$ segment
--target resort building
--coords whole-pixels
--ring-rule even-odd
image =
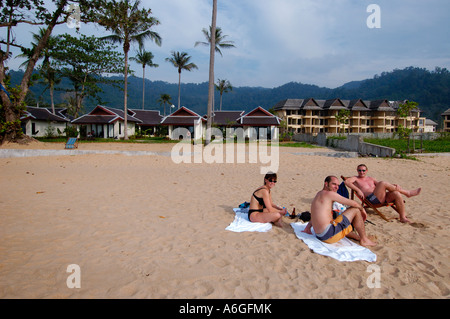
[[[278,131],[281,122],[280,118],[274,115],[261,107],[257,107],[246,114],[242,116],[237,119],[237,123],[244,129],[244,136],[250,139],[278,139],[279,136]]]
[[[187,129],[189,137],[193,138],[196,136],[203,136],[206,128],[206,119],[195,112],[183,106],[169,115],[163,118],[160,124],[164,126],[168,126],[168,136],[172,139],[181,139],[185,136],[175,134],[177,128],[183,128]]]
[[[45,108],[32,107],[28,106],[24,114],[21,118],[21,124],[23,133],[29,136],[33,137],[56,136],[64,134],[65,129],[70,122],[70,119],[66,115],[66,109],[60,109],[62,108],[55,109],[55,115],[49,109]]]
[[[273,108],[276,115],[284,121],[283,128],[289,132],[296,133],[308,133],[313,134],[322,133],[338,133],[342,132],[355,133],[384,133],[395,132],[400,124],[405,127],[413,129],[414,132],[424,132],[425,128],[425,118],[421,117],[419,108],[412,111],[408,117],[402,118],[397,115],[397,110],[400,104],[407,102],[405,101],[395,101],[381,100],[365,101],[361,99],[347,100],[336,99],[322,100],[317,100],[313,98],[306,99],[288,99],[278,102]],[[348,115],[347,120],[339,122],[335,116],[345,113],[340,110],[346,110]]]
[[[119,109],[98,105],[92,111],[73,120],[71,123],[78,126],[78,130],[81,137],[119,138],[124,137],[124,111]],[[136,125],[143,123],[143,121],[135,117],[136,113],[129,109],[127,112],[127,122],[128,136],[134,135]]]
[[[443,131],[446,132],[450,132],[450,108],[440,115],[443,117]]]
[[[159,111],[155,110],[144,110],[130,109],[130,112],[134,115],[132,116],[142,121],[135,124],[141,131],[145,131],[147,135],[154,135],[157,131],[157,130],[161,123],[163,116],[161,116]]]

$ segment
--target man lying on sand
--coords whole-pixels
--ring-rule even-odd
[[[323,189],[317,193],[311,205],[311,221],[305,228],[304,232],[312,234],[311,227],[313,227],[317,238],[322,241],[330,244],[337,242],[343,238],[348,237],[359,241],[362,246],[374,246],[377,244],[370,240],[366,234],[364,224],[367,214],[361,204],[353,200],[343,197],[337,193],[339,186],[339,181],[337,177],[333,176],[329,176],[325,179]],[[333,202],[337,202],[350,207],[334,219],[332,210]],[[358,234],[352,232],[354,226]]]
[[[374,178],[366,175],[368,170],[367,166],[364,164],[360,164],[357,168],[358,175],[347,179],[344,184],[356,192],[361,198],[365,198],[371,202],[374,206],[384,203],[395,203],[399,213],[401,222],[406,223],[410,222],[406,217],[404,201],[403,202],[402,194],[408,197],[416,196],[420,194],[421,188],[419,188],[412,190],[404,190],[401,186],[383,181],[378,181]]]

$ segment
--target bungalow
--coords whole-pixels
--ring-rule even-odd
[[[119,138],[124,137],[124,111],[119,109],[98,105],[90,113],[81,116],[73,120],[72,123],[78,126],[81,137],[91,136],[106,138]],[[127,129],[128,136],[135,134],[135,125],[144,122],[134,116],[136,113],[131,110],[127,110]]]
[[[55,109],[55,115],[47,108],[42,108],[27,106],[25,113],[20,119],[23,133],[31,137],[42,137],[46,136],[59,135],[59,132],[63,133],[67,126],[70,121],[64,114],[67,109]]]
[[[436,129],[438,125],[437,123],[430,119],[426,119],[425,121],[425,125],[424,132],[436,132]]]
[[[280,126],[280,118],[274,115],[263,108],[259,106],[246,114],[238,118],[237,122],[244,130],[244,136],[245,136],[251,139],[279,139],[278,131],[278,127]],[[263,136],[259,134],[264,134],[264,131],[259,129],[266,129],[266,135]]]
[[[181,135],[177,136],[174,135],[174,130],[178,128],[186,128],[191,136],[193,138],[197,136],[203,136],[205,131],[206,119],[195,112],[183,106],[169,115],[163,118],[160,125],[168,126],[168,134],[170,138],[175,140],[178,139],[183,138]]]
[[[155,110],[143,110],[131,109],[130,111],[134,113],[134,117],[142,121],[138,123],[135,124],[140,128],[141,131],[146,131],[150,134],[155,134],[157,130],[157,128],[161,123],[163,116],[161,116],[159,111]]]

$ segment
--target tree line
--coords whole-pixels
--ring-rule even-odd
[[[223,97],[222,110],[240,110],[249,111],[260,105],[268,110],[281,100],[289,98],[305,98],[328,99],[332,98],[374,100],[378,99],[399,100],[408,100],[418,102],[418,107],[423,111],[423,115],[439,123],[441,122],[441,114],[450,107],[450,72],[444,68],[437,68],[431,71],[421,68],[409,67],[401,70],[397,69],[390,72],[384,72],[369,79],[349,83],[334,89],[327,88],[314,85],[291,82],[276,88],[246,87],[235,87]],[[207,101],[207,82],[197,84],[193,83],[181,83],[181,92],[183,96],[183,105],[203,115]],[[178,90],[177,84],[145,79],[146,95],[145,109],[160,110],[163,115],[163,107],[158,100],[162,91],[171,96],[176,97]],[[129,100],[132,108],[139,108],[142,102],[142,79],[133,75],[129,79]],[[100,86],[104,92],[99,95],[103,104],[113,107],[120,108],[123,103],[121,93],[107,85],[101,84]],[[41,105],[49,104],[49,95],[40,95],[44,89],[42,85],[36,85],[30,89],[37,100],[41,99]],[[94,99],[86,102],[85,112],[89,111],[98,103]],[[216,110],[220,109],[220,93],[216,90],[214,106]],[[19,72],[11,72],[13,80],[22,78]],[[124,80],[119,76],[112,76],[111,80]],[[61,96],[55,98],[59,103],[63,102]],[[67,83],[61,82],[60,86],[64,87]]]

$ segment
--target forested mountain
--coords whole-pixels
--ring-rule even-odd
[[[260,105],[268,110],[281,100],[291,98],[302,98],[329,99],[333,98],[373,100],[377,99],[400,100],[405,99],[418,102],[424,116],[440,123],[441,119],[440,114],[450,107],[450,72],[444,68],[436,68],[433,72],[423,68],[409,67],[402,70],[398,69],[376,75],[371,79],[350,82],[340,87],[333,89],[295,82],[291,82],[275,88],[247,87],[234,87],[232,91],[223,95],[223,110],[242,110],[249,111]],[[202,115],[207,114],[208,82],[198,84],[186,83],[181,85],[181,105],[189,108]],[[178,85],[160,81],[154,81],[146,80],[145,97],[145,109],[159,109],[163,114],[163,106],[158,104],[157,101],[161,94],[169,94],[172,98],[172,104],[177,105]],[[128,95],[128,108],[142,108],[142,78],[134,77],[129,77]],[[104,85],[100,87],[105,91],[100,96],[102,100],[101,104],[119,108],[123,108],[123,91]],[[31,99],[40,100],[40,106],[50,103],[48,91],[43,92],[45,87],[39,84],[34,84],[31,88]],[[60,91],[55,91],[55,104],[64,103],[66,95],[64,89],[70,86],[70,82],[64,79],[58,87]],[[11,84],[17,84],[23,76],[22,71],[11,71]],[[89,111],[96,105],[98,101],[85,100],[85,112]],[[219,93],[216,92],[215,100],[216,110],[219,106]],[[166,109],[166,115],[170,111]]]

